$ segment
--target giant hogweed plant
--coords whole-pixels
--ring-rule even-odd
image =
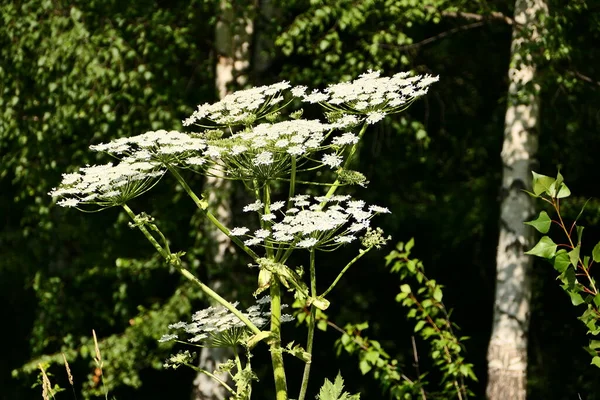
[[[388,239],[380,229],[372,226],[371,221],[376,215],[390,213],[388,209],[379,205],[368,205],[363,201],[337,192],[346,185],[366,185],[366,179],[361,173],[348,168],[356,151],[368,128],[391,114],[402,112],[416,99],[424,95],[437,77],[399,73],[391,77],[381,77],[378,72],[369,71],[353,81],[330,85],[327,89],[309,91],[305,86],[292,87],[286,82],[234,92],[217,103],[200,105],[182,124],[195,131],[185,132],[159,130],[91,146],[91,150],[107,153],[116,160],[107,164],[81,167],[77,172],[64,174],[62,184],[50,192],[60,206],[75,208],[84,211],[96,211],[120,206],[130,218],[130,227],[139,230],[170,267],[177,271],[211,298],[218,305],[194,313],[191,322],[174,322],[160,341],[179,341],[198,346],[231,347],[235,358],[218,366],[217,371],[201,371],[223,386],[232,399],[250,399],[255,376],[251,367],[251,353],[264,344],[270,351],[277,400],[306,398],[310,373],[317,310],[326,310],[329,305],[327,297],[349,268],[371,250],[385,244]],[[246,254],[257,273],[256,303],[243,311],[192,274],[182,260],[183,251],[174,251],[152,215],[132,209],[131,200],[151,190],[167,172],[172,175],[204,216]],[[255,199],[242,210],[256,217],[255,228],[225,226],[211,211],[205,195],[194,190],[184,177],[192,172],[241,182]],[[309,309],[308,330],[305,344],[288,343],[281,335],[281,324],[292,318],[283,312],[285,294]],[[317,288],[318,254],[335,250],[358,242],[357,255],[340,268],[338,276],[321,291]],[[298,395],[289,395],[284,354],[300,358],[305,364]],[[341,378],[331,382],[326,380],[318,396],[323,400],[359,398],[344,392]],[[325,113],[322,120],[301,119],[303,109],[289,110],[299,102],[320,105]],[[192,352],[184,351],[170,357],[164,366],[174,368],[185,365],[195,368]],[[307,252],[309,260],[308,272],[291,265],[290,258],[293,252]],[[307,179],[320,169],[332,169],[334,182],[312,182]],[[219,379],[217,372],[226,372],[231,379]],[[287,187],[286,195],[279,194],[275,188]],[[322,190],[322,195],[307,194],[311,192]]]
[[[584,211],[585,203],[574,221],[567,223],[561,214],[561,200],[570,196],[571,192],[564,182],[564,178],[559,172],[556,178],[539,174],[533,172],[533,185],[532,192],[527,192],[530,196],[540,199],[549,204],[554,211],[556,216],[552,219],[546,211],[541,211],[536,219],[525,223],[532,226],[543,235],[535,246],[526,253],[545,259],[551,263],[558,274],[557,280],[561,282],[561,287],[569,296],[573,305],[586,308],[579,318],[588,329],[587,334],[597,338],[600,334],[600,292],[592,273],[593,264],[600,262],[600,242],[593,247],[590,255],[585,255],[582,251],[582,243],[584,226],[578,225],[578,221]],[[586,349],[592,357],[591,363],[600,368],[600,339],[591,339],[589,345]],[[561,232],[561,239],[556,243],[547,235],[553,226]]]

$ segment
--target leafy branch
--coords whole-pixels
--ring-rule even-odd
[[[542,200],[551,205],[556,214],[556,219],[551,219],[546,211],[541,211],[537,218],[526,223],[544,235],[533,248],[525,253],[545,259],[550,262],[559,274],[557,278],[561,283],[561,288],[569,295],[573,306],[579,306],[585,304],[586,309],[578,319],[582,321],[588,329],[587,333],[597,337],[600,333],[600,295],[595,280],[590,273],[594,262],[600,262],[600,242],[595,245],[591,256],[582,256],[581,252],[584,227],[577,224],[585,208],[585,204],[574,221],[569,226],[564,220],[561,214],[561,199],[570,196],[571,192],[564,182],[564,178],[559,172],[556,178],[538,174],[533,171],[533,192],[526,192],[531,196]],[[592,364],[600,368],[600,340],[591,339],[587,351],[593,356]],[[557,244],[547,235],[553,223],[557,225],[564,234],[566,242]]]

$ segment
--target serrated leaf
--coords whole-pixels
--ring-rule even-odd
[[[360,394],[351,395],[347,392],[343,392],[344,385],[343,380],[339,372],[334,382],[335,383],[331,383],[328,379],[326,379],[318,394],[317,399],[320,400],[360,400]]]
[[[551,220],[547,213],[545,211],[541,211],[536,219],[531,221],[525,222],[525,224],[533,226],[535,229],[541,233],[545,234],[549,231],[551,224]]]
[[[534,194],[538,196],[545,192],[552,197],[554,193],[550,192],[551,188],[555,181],[555,179],[551,177],[539,174],[532,172],[533,178],[533,190]]]
[[[541,257],[546,259],[550,259],[554,257],[556,253],[557,245],[547,236],[543,236],[537,244],[530,250],[524,253],[526,254]]]

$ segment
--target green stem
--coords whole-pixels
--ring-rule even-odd
[[[560,225],[565,233],[569,241],[571,248],[574,249],[576,247],[573,242],[571,236],[567,230],[561,215],[560,212],[560,206],[557,199],[557,201],[552,203],[557,213],[560,223]],[[590,283],[593,290],[593,295],[597,295],[598,291],[595,285],[594,281],[590,275],[588,270],[586,266],[579,257],[578,262],[582,267],[582,271],[583,270],[587,278]],[[580,241],[580,238],[577,239]]]
[[[266,181],[264,187],[263,192],[264,214],[270,214],[270,207],[271,199],[270,194],[271,196],[270,185],[268,181]],[[273,258],[273,249],[267,237],[265,240],[266,249],[266,253],[268,258]],[[261,221],[261,227],[264,229],[269,229],[271,225],[272,225],[270,221]]]
[[[143,224],[136,225],[147,239],[155,248],[158,252],[166,261],[172,265],[186,278],[201,288],[201,290],[236,316],[255,334],[260,334],[261,330],[242,313],[230,303],[202,282],[190,272],[182,266],[180,262],[172,262],[172,254],[168,253],[156,240]],[[122,206],[134,223],[136,217],[133,211],[125,204]]]
[[[239,247],[245,252],[255,261],[259,258],[257,254],[242,242],[239,238],[230,235],[230,230],[223,225],[208,209],[208,202],[202,200],[196,195],[176,169],[172,167],[168,167],[169,171],[174,175],[177,180],[182,186],[186,192],[192,199],[199,209],[220,231],[226,235]]]
[[[287,384],[283,359],[283,355],[281,347],[281,333],[280,329],[281,307],[281,295],[280,284],[277,277],[273,277],[270,288],[271,302],[271,339],[270,346],[276,393],[276,400],[287,400]]]
[[[370,251],[372,247],[360,251],[358,255],[354,258],[345,266],[332,283],[329,287],[321,296],[321,297],[325,297],[335,286],[339,281],[347,270],[357,261],[364,255],[369,251]]]
[[[225,382],[221,379],[215,375],[203,369],[202,369],[190,364],[184,364],[195,370],[208,376],[220,384],[227,390],[232,394],[235,395],[235,391]]]
[[[350,152],[342,168],[343,170],[347,169],[357,149],[361,139],[365,132],[366,132],[367,124],[365,121],[358,135],[359,139],[351,148]],[[335,180],[335,181],[325,196],[327,199],[333,196],[339,186],[340,182],[339,178]],[[321,204],[321,208],[325,206],[325,202]]]
[[[296,162],[296,157],[292,155],[291,162],[291,166],[290,183],[288,197],[288,209],[291,204],[291,198],[294,197],[295,190],[296,176],[296,171],[297,167]]]
[[[298,400],[305,400],[308,385],[312,360],[312,353],[316,320],[316,307],[311,303],[310,318],[308,322],[308,329],[307,346],[306,350],[311,356],[311,360],[307,361],[304,368],[300,392]],[[316,279],[315,256],[315,251],[313,248],[310,253],[310,270],[311,292],[311,297],[316,298],[317,294]]]
[[[237,349],[234,349],[235,360],[238,371],[239,372],[241,372],[243,370],[240,358]]]

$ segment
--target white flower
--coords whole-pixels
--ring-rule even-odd
[[[360,221],[362,222],[357,222],[352,224],[349,228],[349,232],[351,232],[355,233],[368,228],[369,226],[369,221]]]
[[[367,123],[372,124],[380,120],[385,114],[371,113],[375,111],[385,113],[401,111],[403,106],[409,103],[416,98],[426,94],[428,87],[440,78],[429,75],[418,75],[410,77],[408,73],[399,73],[391,77],[381,77],[379,71],[370,71],[360,75],[358,79],[348,82],[343,82],[332,85],[323,91],[316,90],[309,94],[303,96],[303,100],[312,103],[327,103],[332,108],[339,111],[365,115],[369,115]],[[342,125],[347,122],[342,120],[335,123]],[[351,125],[351,121],[347,121]]]
[[[174,340],[178,338],[178,335],[176,334],[163,334],[163,336],[157,341],[160,342],[166,342]]]
[[[249,230],[248,228],[244,227],[237,227],[230,230],[230,235],[233,236],[238,236],[245,235]]]
[[[249,239],[243,242],[247,246],[254,246],[259,244],[262,243],[262,239],[256,238],[251,238],[253,239]]]
[[[273,155],[271,152],[265,151],[256,156],[254,159],[254,164],[258,166],[259,165],[269,165],[273,163]]]
[[[332,169],[337,167],[341,164],[343,160],[342,157],[336,154],[324,154],[322,158],[322,163],[332,168]]]
[[[391,213],[391,212],[388,208],[384,207],[377,206],[375,205],[371,205],[369,208],[369,210],[375,213]]]
[[[334,138],[333,137],[332,144],[339,146],[341,146],[353,144],[357,143],[359,140],[358,136],[350,132],[347,132]]]
[[[269,230],[263,229],[257,229],[254,234],[257,237],[255,238],[264,239],[270,236],[271,232]]]
[[[256,200],[255,202],[247,205],[243,208],[243,212],[258,211],[262,209],[264,205],[260,200]]]
[[[356,239],[356,237],[352,235],[347,235],[343,236],[338,236],[335,240],[336,243],[350,243]]]
[[[368,112],[367,115],[366,122],[369,124],[374,124],[380,121],[385,118],[386,114],[385,112],[371,111],[373,112]]]
[[[315,89],[311,94],[303,96],[303,100],[310,103],[317,103],[327,101],[329,97],[325,93],[321,93]]]
[[[206,164],[206,159],[202,157],[194,156],[195,157],[190,157],[185,160],[187,164],[200,166]]]
[[[243,90],[237,91],[226,96],[220,101],[216,103],[199,105],[196,111],[189,117],[182,122],[185,127],[201,121],[207,119],[218,125],[232,126],[242,124],[247,125],[253,121],[272,112],[273,106],[282,101],[282,97],[277,95],[282,91],[290,87],[288,82],[284,81],[267,86],[261,86]]]
[[[143,161],[123,162],[116,165],[111,163],[100,165],[82,167],[77,173],[63,175],[63,181],[59,187],[52,190],[49,194],[53,197],[61,198],[56,204],[65,207],[75,207],[94,204],[104,208],[123,204],[135,197],[139,196],[151,188],[163,174],[164,170],[151,163]]]
[[[265,214],[261,216],[261,219],[264,221],[272,221],[276,219],[276,215],[271,213],[269,214]]]
[[[307,89],[307,87],[305,86],[296,86],[291,89],[291,92],[294,97],[302,97],[305,93]]]
[[[276,211],[280,209],[285,206],[285,202],[283,201],[276,201],[270,205],[270,210],[272,211]]]
[[[297,247],[302,248],[308,248],[312,247],[318,243],[318,240],[314,238],[309,238],[300,241],[297,243]]]

